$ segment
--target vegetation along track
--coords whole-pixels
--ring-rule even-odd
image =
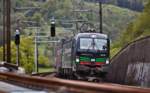
[[[20,75],[9,73],[0,73],[0,80],[3,81],[13,84],[18,84],[16,85],[32,88],[39,88],[43,90],[44,89],[49,91],[53,90],[54,91],[58,91],[58,90],[63,88],[63,92],[60,93],[63,93],[65,92],[70,93],[149,93],[150,89],[146,88],[138,88],[134,87],[126,86],[121,85],[113,84],[104,83],[100,84],[78,81],[74,81],[66,80],[55,78],[49,78],[38,77],[34,76]]]

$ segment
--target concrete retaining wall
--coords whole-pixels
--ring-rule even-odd
[[[139,40],[135,41],[128,45],[117,54],[111,61],[111,62],[108,75],[107,76],[107,80],[111,82],[122,84],[134,85],[139,86],[146,87],[150,87],[150,36],[143,38]]]

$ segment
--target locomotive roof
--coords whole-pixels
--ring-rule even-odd
[[[99,38],[107,39],[109,37],[105,34],[97,33],[78,33],[75,38],[78,39],[76,38],[85,37],[92,37],[90,36],[94,35]]]

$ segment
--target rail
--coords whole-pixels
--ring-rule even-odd
[[[0,90],[0,93],[8,93],[6,92],[5,92]]]
[[[115,84],[106,83],[102,83],[102,84],[79,81],[63,80],[64,79],[52,78],[45,78],[33,76],[21,75],[14,74],[10,73],[4,73],[0,72],[0,80],[3,81],[13,84],[16,84],[20,86],[24,86],[26,87],[30,86],[31,89],[31,86],[35,88],[35,87],[38,88],[50,90],[57,90],[64,87],[65,91],[73,93],[149,93],[150,91],[150,89],[146,88],[140,88],[128,86]]]

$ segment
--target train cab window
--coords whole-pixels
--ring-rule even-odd
[[[92,38],[80,38],[80,49],[90,49],[92,47],[90,47],[92,43]]]
[[[104,51],[102,50],[107,50],[107,39],[93,38],[80,38],[80,49],[82,49],[87,50],[85,49],[92,50],[99,50]]]
[[[98,50],[107,50],[107,40],[105,39],[94,39],[95,45],[95,49]]]

